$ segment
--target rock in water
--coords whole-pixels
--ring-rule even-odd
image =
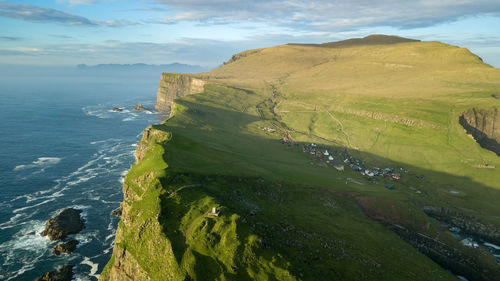
[[[57,245],[53,250],[54,255],[58,256],[62,253],[66,253],[68,254],[73,252],[76,248],[78,244],[78,241],[73,239],[67,242],[63,243]]]
[[[138,104],[133,106],[133,109],[139,111],[144,111],[145,109],[142,104],[143,103],[138,103]]]
[[[113,106],[112,111],[117,112],[122,112],[123,110],[123,109],[118,107],[114,107]]]
[[[84,222],[80,216],[81,210],[77,210],[72,208],[69,208],[64,210],[55,217],[46,222],[46,226],[44,230],[40,235],[44,236],[48,235],[51,241],[57,240],[65,238],[69,234],[74,234],[80,232],[84,227]]]
[[[147,108],[142,105],[142,103],[138,103],[138,104],[133,106],[133,109],[137,111],[143,111],[152,112],[152,109]]]
[[[67,266],[63,266],[57,270],[48,272],[41,276],[36,279],[36,281],[71,281],[73,274],[73,270],[72,272],[73,265],[65,265]]]
[[[122,212],[121,207],[120,207],[116,209],[111,212],[111,215],[118,217],[121,217]]]

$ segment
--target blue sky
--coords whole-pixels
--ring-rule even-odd
[[[51,65],[64,65],[114,63],[135,63],[164,64],[178,62],[212,67],[220,64],[233,54],[247,49],[265,47],[288,43],[319,43],[340,40],[372,34],[390,34],[428,41],[440,41],[468,48],[493,66],[500,67],[500,0],[331,0],[249,0],[245,1],[227,0],[149,0],[127,1],[105,0],[70,0],[16,1],[0,0],[0,64]]]

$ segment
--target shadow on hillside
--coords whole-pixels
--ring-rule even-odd
[[[207,274],[213,277],[223,274],[229,277],[249,281],[248,268],[255,270],[259,259],[271,261],[287,269],[295,276],[305,280],[317,278],[342,278],[342,273],[336,272],[338,268],[328,269],[307,255],[306,251],[323,251],[308,229],[297,225],[291,225],[295,229],[289,233],[282,232],[280,211],[293,212],[294,208],[310,208],[299,201],[295,203],[281,208],[283,196],[278,195],[282,185],[292,185],[316,194],[311,187],[315,186],[324,198],[331,196],[335,201],[357,202],[353,198],[343,199],[338,194],[344,195],[351,191],[357,195],[383,199],[380,203],[394,202],[420,212],[424,206],[440,207],[474,220],[494,230],[482,237],[488,239],[500,239],[500,206],[491,198],[500,198],[500,190],[480,184],[468,178],[411,166],[362,151],[349,151],[345,154],[345,148],[318,144],[323,152],[326,148],[335,155],[336,162],[345,157],[360,160],[373,158],[372,163],[366,163],[366,167],[384,164],[381,168],[389,167],[402,174],[400,181],[377,177],[375,182],[345,166],[346,172],[339,172],[323,161],[301,151],[305,144],[280,144],[277,136],[271,135],[267,138],[250,134],[242,129],[262,119],[248,114],[190,102],[183,99],[177,102],[186,108],[189,118],[176,119],[176,115],[163,128],[172,132],[174,141],[167,144],[165,159],[172,174],[184,174],[187,181],[175,185],[196,183],[202,186],[178,195],[174,198],[168,193],[161,197],[162,207],[160,218],[164,233],[171,241],[177,263],[182,264],[189,247],[186,242],[186,234],[181,231],[182,220],[189,211],[208,196],[223,206],[224,213],[237,214],[240,218],[236,227],[239,244],[234,258],[235,268],[225,266],[216,256],[222,253],[201,254],[197,251],[191,258],[195,260],[194,270],[198,275]],[[478,259],[477,270],[466,272],[459,267],[450,269],[457,274],[465,274],[469,280],[490,279],[491,275],[480,275],[498,272],[490,262]],[[484,254],[479,250],[463,250],[464,255],[472,255],[476,258]],[[426,220],[441,232],[446,229],[429,216]],[[253,201],[267,206],[277,205],[266,210],[246,198],[259,197]],[[407,225],[410,232],[412,223],[403,219],[391,223]],[[163,182],[165,190],[169,190],[173,181]],[[251,258],[246,256],[250,250],[260,256]],[[302,162],[288,161],[287,154],[292,159],[306,159]],[[254,235],[260,237],[255,244],[249,242]],[[442,260],[433,258],[440,265],[450,265]],[[331,253],[342,255],[339,249],[330,249]],[[391,190],[385,188],[389,183],[395,187]],[[337,194],[323,190],[338,190]],[[379,275],[375,274],[364,277],[375,278]],[[401,252],[392,257],[397,259],[398,255],[406,255]],[[356,181],[347,182],[347,178],[354,178]],[[311,162],[302,168],[296,166]],[[334,260],[340,256],[324,258]],[[272,184],[262,184],[270,179]],[[236,171],[242,166],[241,175]],[[287,236],[287,243],[280,240]],[[290,171],[290,176],[286,175],[285,171]],[[351,265],[355,261],[345,261]],[[481,233],[472,233],[481,237]],[[295,247],[301,251],[295,252]]]

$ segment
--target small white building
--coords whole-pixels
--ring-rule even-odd
[[[324,154],[323,152],[324,156],[329,156],[330,155],[328,151],[329,150],[325,150]]]
[[[328,160],[333,161],[334,160],[333,156],[329,156],[328,159]]]
[[[216,216],[218,217],[220,212],[218,210],[217,212],[216,206],[215,208],[214,206],[208,214],[210,216]]]

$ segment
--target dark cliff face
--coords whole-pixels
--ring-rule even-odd
[[[466,129],[467,133],[472,135],[477,142],[484,148],[493,151],[500,157],[500,116],[497,108],[485,109],[480,109],[474,108],[463,113],[459,118],[460,124]]]
[[[192,77],[188,75],[180,74],[163,73],[161,79],[159,88],[157,94],[157,100],[155,104],[155,109],[159,111],[170,111],[172,106],[172,102],[174,99],[182,97],[188,95],[202,92],[204,86],[207,82],[203,80]]]

